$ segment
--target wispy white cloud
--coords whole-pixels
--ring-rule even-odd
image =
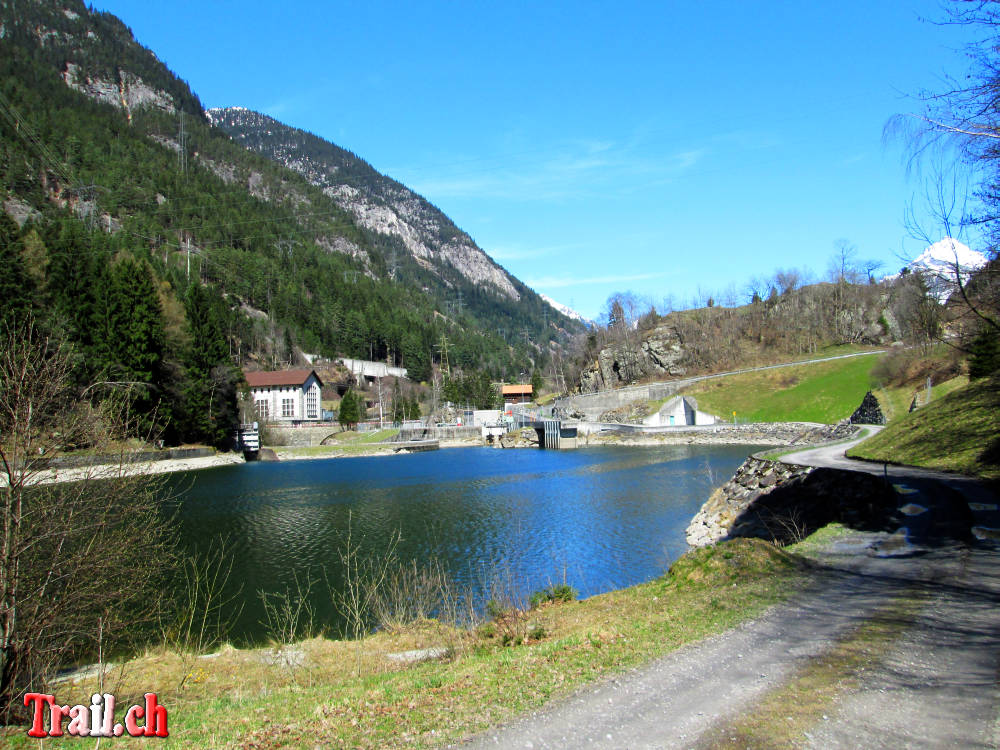
[[[446,159],[439,166],[399,167],[390,173],[430,199],[461,198],[481,198],[532,201],[560,201],[585,197],[621,196],[630,192],[630,185],[650,186],[670,184],[692,169],[699,168],[718,148],[706,143],[677,144],[667,150],[638,137],[627,141],[592,139],[571,139],[544,149],[537,146],[524,151],[508,151],[509,157],[499,153],[488,159]]]
[[[548,289],[601,284],[615,284],[647,280],[665,276],[664,272],[658,273],[652,273],[625,275],[608,275],[587,277],[573,276],[552,276],[530,279],[525,282],[534,289]]]
[[[674,155],[676,169],[680,170],[684,170],[694,166],[707,154],[707,149],[701,148],[679,152]]]

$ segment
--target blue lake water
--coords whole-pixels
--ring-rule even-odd
[[[231,585],[239,590],[244,605],[233,634],[240,643],[262,638],[259,591],[285,591],[307,576],[324,580],[313,599],[320,624],[336,630],[340,621],[330,602],[327,584],[341,580],[339,553],[349,533],[364,555],[383,555],[394,531],[403,536],[396,553],[402,561],[440,561],[455,581],[481,597],[488,577],[502,570],[522,595],[565,580],[584,597],[655,578],[687,549],[683,530],[715,486],[726,480],[754,447],[748,446],[587,447],[568,451],[479,448],[450,449],[409,455],[244,464],[171,476],[170,485],[180,496],[179,520],[185,545],[205,548],[225,535],[235,557]]]

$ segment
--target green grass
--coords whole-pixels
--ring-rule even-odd
[[[889,387],[878,388],[872,391],[878,399],[888,422],[904,417],[908,412],[915,393],[919,395],[920,403],[925,398],[923,384],[918,389],[911,386]],[[932,386],[931,401],[936,400],[951,392],[968,384],[968,377],[960,376]]]
[[[399,429],[393,428],[388,428],[380,430],[368,432],[360,432],[347,430],[335,434],[332,439],[339,445],[356,445],[381,442],[390,439],[399,433]]]
[[[762,422],[795,421],[833,423],[850,416],[859,405],[870,387],[870,371],[879,358],[874,355],[748,373],[700,382],[682,391],[686,395],[695,396],[701,410],[730,420],[734,411],[739,422]]]
[[[850,450],[848,456],[950,471],[1000,480],[1000,376],[993,376],[956,389],[912,413],[906,415],[888,425],[881,433]]]
[[[683,645],[726,630],[794,592],[806,569],[802,560],[759,540],[741,539],[690,552],[673,565],[669,574],[650,582],[576,602],[545,605],[524,615],[541,635],[507,647],[489,629],[458,630],[430,620],[406,628],[380,632],[361,641],[308,640],[296,645],[305,655],[305,664],[292,668],[270,665],[261,658],[267,649],[222,649],[214,659],[204,659],[160,649],[124,665],[121,680],[104,688],[118,697],[119,705],[139,701],[143,692],[153,691],[168,710],[170,737],[155,743],[165,748],[224,747],[435,747],[454,742],[570,692],[585,683],[637,666]],[[387,653],[439,645],[449,647],[452,657],[407,668],[386,659]],[[63,704],[87,703],[97,684],[92,679],[57,685],[54,692]],[[37,747],[24,736],[24,727],[13,727],[0,741],[12,747]],[[149,740],[123,738],[112,742],[117,747],[148,747]]]

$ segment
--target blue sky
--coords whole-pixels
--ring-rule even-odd
[[[821,275],[841,238],[856,246],[860,257],[882,260],[888,273],[925,246],[907,235],[903,212],[922,186],[906,169],[902,143],[883,144],[883,129],[890,116],[920,109],[910,95],[940,85],[945,73],[962,74],[969,30],[928,22],[944,17],[938,2],[917,0],[816,3],[686,2],[316,2],[96,0],[95,7],[112,12],[198,93],[206,107],[240,105],[263,112],[349,149],[436,204],[505,268],[542,293],[595,318],[612,292],[630,290],[659,304],[668,296],[681,306],[700,293],[743,288],[748,278],[795,266]]]

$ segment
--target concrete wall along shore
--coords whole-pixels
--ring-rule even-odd
[[[341,431],[341,426],[334,424],[329,424],[322,426],[281,426],[269,424],[264,427],[262,441],[265,445],[278,446],[293,446],[297,447],[318,446],[327,438]]]
[[[581,436],[596,436],[609,435],[620,436],[624,443],[632,439],[662,438],[666,442],[686,442],[694,444],[730,443],[768,445],[805,445],[843,439],[853,434],[855,428],[849,424],[828,425],[816,423],[790,422],[734,424],[727,423],[699,426],[686,425],[657,427],[641,425],[583,421],[575,424]]]
[[[324,426],[285,426],[267,425],[265,429],[266,435],[264,439],[265,444],[275,446],[302,447],[322,445],[323,441],[342,431],[339,425],[329,424]],[[448,427],[402,428],[391,442],[423,440],[462,440],[482,437],[480,427]],[[387,428],[393,425],[387,424]]]

